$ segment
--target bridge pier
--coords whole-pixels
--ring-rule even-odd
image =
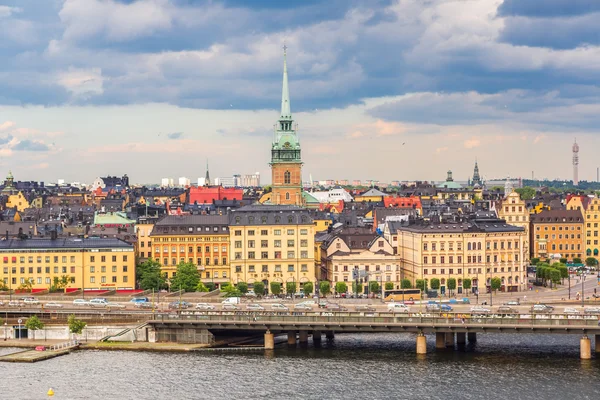
[[[445,337],[445,343],[446,347],[454,347],[454,333],[452,332],[446,332]]]
[[[436,349],[445,349],[446,345],[445,336],[447,335],[443,332],[436,332]]]
[[[419,333],[417,336],[416,343],[416,353],[419,354],[426,354],[427,352],[427,347],[426,338],[423,333]]]
[[[466,336],[467,336],[466,332],[457,332],[456,334],[457,344],[460,345],[465,345],[466,343]]]
[[[467,335],[468,340],[470,343],[474,343],[477,342],[477,334],[474,332],[469,332]]]
[[[322,335],[321,331],[317,330],[315,330],[312,335],[313,337],[313,342],[321,342],[322,336]]]
[[[595,335],[595,352],[598,354],[600,354],[600,334],[596,334],[598,335]]]
[[[287,341],[288,345],[293,346],[297,345],[296,344],[296,332],[294,331],[288,331],[287,334]]]
[[[327,340],[333,340],[335,337],[335,335],[333,331],[326,331],[325,334]]]
[[[264,346],[265,350],[274,350],[274,335],[269,331],[267,331],[264,335]]]
[[[586,334],[580,340],[580,358],[583,360],[591,359],[591,341]]]
[[[299,331],[299,341],[301,345],[303,344],[307,344],[308,342],[308,331]]]

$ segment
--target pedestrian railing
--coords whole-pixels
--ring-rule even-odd
[[[70,341],[58,344],[52,345],[47,348],[47,350],[51,351],[62,350],[71,348],[79,346],[79,341],[75,339],[75,340]]]

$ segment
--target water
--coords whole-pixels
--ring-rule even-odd
[[[586,361],[579,360],[579,337],[575,335],[541,335],[479,334],[477,344],[458,351],[434,351],[434,336],[428,336],[428,355],[418,358],[415,353],[415,337],[409,334],[339,334],[332,344],[324,340],[320,348],[315,348],[312,343],[306,348],[288,349],[284,346],[274,351],[178,353],[153,353],[110,351],[79,351],[69,355],[34,364],[0,364],[0,399],[45,399],[48,388],[52,387],[55,392],[54,399],[349,399],[571,399],[600,399],[600,358]],[[0,355],[18,350],[0,348]]]

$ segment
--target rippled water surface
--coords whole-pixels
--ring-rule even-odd
[[[83,351],[35,364],[14,364],[0,363],[0,399],[45,399],[49,386],[55,390],[55,399],[330,399],[600,399],[600,359],[585,361],[579,360],[579,337],[574,335],[478,335],[478,344],[459,350],[434,351],[434,337],[428,336],[428,355],[421,357],[415,356],[415,337],[408,334],[339,335],[331,344],[324,340],[321,346],[289,349],[284,345],[273,352],[258,351],[244,352],[201,352],[180,354],[100,351]],[[18,349],[0,349],[1,355]]]

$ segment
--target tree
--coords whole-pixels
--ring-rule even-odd
[[[72,333],[77,334],[81,334],[84,328],[86,327],[87,323],[84,321],[77,319],[76,318],[74,314],[70,314],[68,318],[68,323],[69,331]]]
[[[191,263],[181,262],[177,267],[176,275],[171,280],[171,287],[175,288],[175,290],[180,289],[186,292],[193,292],[198,285],[200,281],[200,277],[199,273],[195,264]]]
[[[558,264],[556,268],[559,271],[561,279],[563,280],[563,284],[564,283],[564,279],[569,277],[569,273],[568,268],[566,265],[562,264]]]
[[[238,282],[237,287],[237,288],[241,293],[242,294],[246,294],[248,291],[248,286],[246,282]]]
[[[279,282],[270,282],[270,289],[272,294],[277,296],[281,294],[281,283]]]
[[[392,282],[386,282],[385,285],[385,289],[386,291],[391,290],[395,289],[394,288],[394,283]]]
[[[468,290],[472,288],[472,280],[470,278],[466,278],[464,279],[463,280],[463,286],[462,284],[463,289]]]
[[[561,274],[559,270],[555,268],[551,268],[551,281],[555,284],[561,283],[560,282],[561,278]]]
[[[563,264],[567,264],[568,260],[568,259],[563,257],[561,258],[560,259],[560,263]]]
[[[329,282],[327,281],[321,281],[319,284],[319,290],[321,295],[326,296],[330,294],[331,292],[331,286]]]
[[[451,292],[456,289],[457,282],[455,278],[448,278],[447,284],[448,288],[450,291]]]
[[[525,187],[521,188],[515,188],[514,191],[518,193],[520,196],[522,200],[529,200],[533,199],[536,193],[535,189],[534,189],[530,187]]]
[[[440,280],[437,278],[432,278],[430,282],[430,285],[431,289],[438,290],[440,287]]]
[[[581,258],[575,257],[577,258],[573,258],[573,263],[576,264],[582,264],[582,262]]]
[[[154,289],[159,290],[166,287],[166,284],[164,275],[161,271],[161,264],[157,261],[151,258],[146,261],[138,265],[136,269],[136,276],[138,285],[141,289],[146,290]]]
[[[313,293],[314,287],[312,282],[305,282],[303,286],[303,291],[305,295],[309,295]]]
[[[532,265],[538,265],[540,262],[540,258],[533,258],[530,260],[531,264]]]
[[[500,278],[496,277],[493,277],[491,280],[491,289],[495,291],[496,291],[501,288],[502,283]]]
[[[207,292],[209,291],[207,287],[201,282],[199,282],[196,288],[196,292]]]
[[[221,285],[221,293],[224,293],[225,297],[240,297],[242,296],[242,292],[235,286],[229,283]]]
[[[25,327],[30,330],[39,330],[44,328],[44,325],[36,315],[34,315],[27,319],[27,320],[25,324]]]
[[[216,287],[215,283],[211,282],[206,282],[205,285],[208,289],[211,292],[215,290],[216,288]]]
[[[255,282],[253,286],[254,291],[257,296],[263,296],[265,288],[264,283],[260,282]]]
[[[425,292],[426,282],[426,281],[422,279],[418,279],[417,278],[415,287],[419,289],[423,292]]]
[[[9,289],[9,287],[2,281],[0,281],[0,292],[8,291]]]
[[[369,291],[371,294],[372,295],[380,292],[380,286],[378,282],[376,281],[370,281],[369,284]]]
[[[598,261],[596,258],[592,257],[587,257],[585,261],[585,265],[589,267],[597,267],[598,263]]]
[[[339,294],[346,293],[347,293],[348,289],[347,284],[344,282],[339,281],[339,282],[336,283],[335,288],[335,292]]]
[[[353,281],[352,286],[352,292],[355,294],[359,294],[363,292],[363,287],[362,283],[358,283],[355,281]]]
[[[401,284],[401,288],[404,289],[408,289],[412,288],[412,282],[408,279],[402,279]]]
[[[286,285],[286,293],[289,294],[295,294],[296,292],[297,286],[295,282],[287,282]]]

